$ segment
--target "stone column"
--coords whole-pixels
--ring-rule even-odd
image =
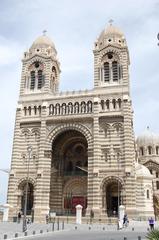
[[[46,131],[46,122],[45,118],[47,113],[45,103],[42,107],[41,118],[41,132],[40,137],[39,156],[39,160],[38,164],[37,177],[36,190],[34,202],[34,221],[37,222],[45,222],[45,218],[49,211],[50,191],[50,184],[51,164],[51,152],[47,151],[48,147],[46,144],[46,136],[47,138]]]
[[[100,152],[99,135],[99,119],[98,115],[99,111],[99,100],[96,96],[96,98],[94,98],[94,111],[93,128],[93,162],[92,167],[93,165],[92,174],[93,191],[92,198],[92,207],[91,209],[93,210],[95,218],[97,216],[99,216],[100,212],[99,205],[100,201],[99,201],[102,196],[100,196],[99,189],[99,168]]]
[[[135,169],[135,153],[133,131],[133,122],[132,113],[131,102],[129,98],[129,96],[124,96],[123,108],[124,118],[124,153],[125,157],[124,161],[125,169],[125,203],[126,211],[129,217],[137,215],[136,214],[136,188]]]

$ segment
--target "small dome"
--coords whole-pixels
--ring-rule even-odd
[[[48,52],[51,54],[56,55],[57,53],[55,46],[53,42],[48,36],[44,35],[40,36],[33,42],[33,43],[29,50],[29,52],[33,53],[37,53],[37,52],[41,54],[46,54]]]
[[[148,177],[152,177],[152,176],[148,168],[141,164],[137,163],[135,163],[135,167],[136,173],[137,176]]]
[[[159,144],[159,136],[156,134],[150,131],[149,127],[147,127],[147,128],[141,135],[137,137],[136,144],[137,142],[138,147],[141,146],[157,145]]]
[[[116,27],[111,24],[105,28],[100,35],[100,37],[98,38],[105,37],[107,36],[108,37],[115,37],[124,38],[124,34]]]
[[[39,36],[33,43],[31,47],[31,48],[44,47],[51,47],[55,48],[55,46],[53,42],[48,36],[42,35],[43,36]]]
[[[103,48],[103,47],[111,44],[112,45],[123,47],[127,46],[126,45],[126,42],[125,37],[121,30],[116,27],[112,25],[112,21],[109,21],[110,23],[101,33],[99,36],[99,37],[95,43],[95,47],[98,48]]]

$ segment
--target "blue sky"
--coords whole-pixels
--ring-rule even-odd
[[[0,80],[1,84],[0,93],[0,110],[1,114],[0,119],[0,169],[10,168],[15,114],[19,92],[21,73],[21,60],[23,56],[23,52],[27,50],[35,39],[46,29],[49,37],[53,39],[57,50],[59,59],[61,63],[61,72],[60,90],[70,90],[89,89],[93,88],[93,55],[92,51],[94,42],[100,33],[105,27],[110,19],[114,19],[114,25],[120,28],[124,33],[126,37],[129,50],[131,63],[130,68],[131,93],[134,112],[134,128],[136,136],[143,132],[148,125],[153,132],[159,133],[159,126],[158,122],[159,114],[159,95],[158,91],[159,85],[159,48],[157,45],[158,41],[156,36],[159,31],[159,0],[110,0],[112,1],[104,0],[53,0],[22,0],[1,0],[0,17]],[[4,203],[6,198],[7,180],[7,174],[0,172],[0,203]]]

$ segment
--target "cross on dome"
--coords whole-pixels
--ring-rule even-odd
[[[111,26],[112,24],[114,21],[115,20],[111,19],[108,21]]]
[[[47,36],[46,35],[47,30],[43,30],[43,36]]]

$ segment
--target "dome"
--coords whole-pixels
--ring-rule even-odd
[[[138,146],[143,146],[154,145],[158,145],[159,143],[159,135],[156,134],[150,131],[149,127],[147,127],[147,129],[139,136],[138,136],[136,141]]]
[[[135,167],[136,173],[137,176],[148,177],[152,177],[152,176],[148,168],[141,164],[137,163],[135,163]]]
[[[110,19],[109,23],[111,23],[103,30],[99,36],[99,37],[95,43],[95,47],[103,48],[104,46],[111,45],[117,46],[124,47],[126,46],[126,42],[125,37],[122,31],[113,25],[112,26],[112,22]]]
[[[46,54],[48,52],[51,54],[56,55],[57,53],[55,46],[53,42],[48,36],[44,35],[40,36],[33,42],[33,43],[29,50],[29,52],[33,53],[37,53],[37,52],[42,54]]]
[[[111,24],[105,28],[100,35],[99,39],[100,38],[105,37],[115,37],[124,38],[124,34],[120,31],[122,30],[120,30],[116,27]]]
[[[41,48],[44,47],[42,48],[47,47],[51,47],[55,48],[55,46],[53,42],[48,36],[44,35],[40,36],[33,42],[33,43],[31,47],[32,48],[39,48],[37,47]]]

